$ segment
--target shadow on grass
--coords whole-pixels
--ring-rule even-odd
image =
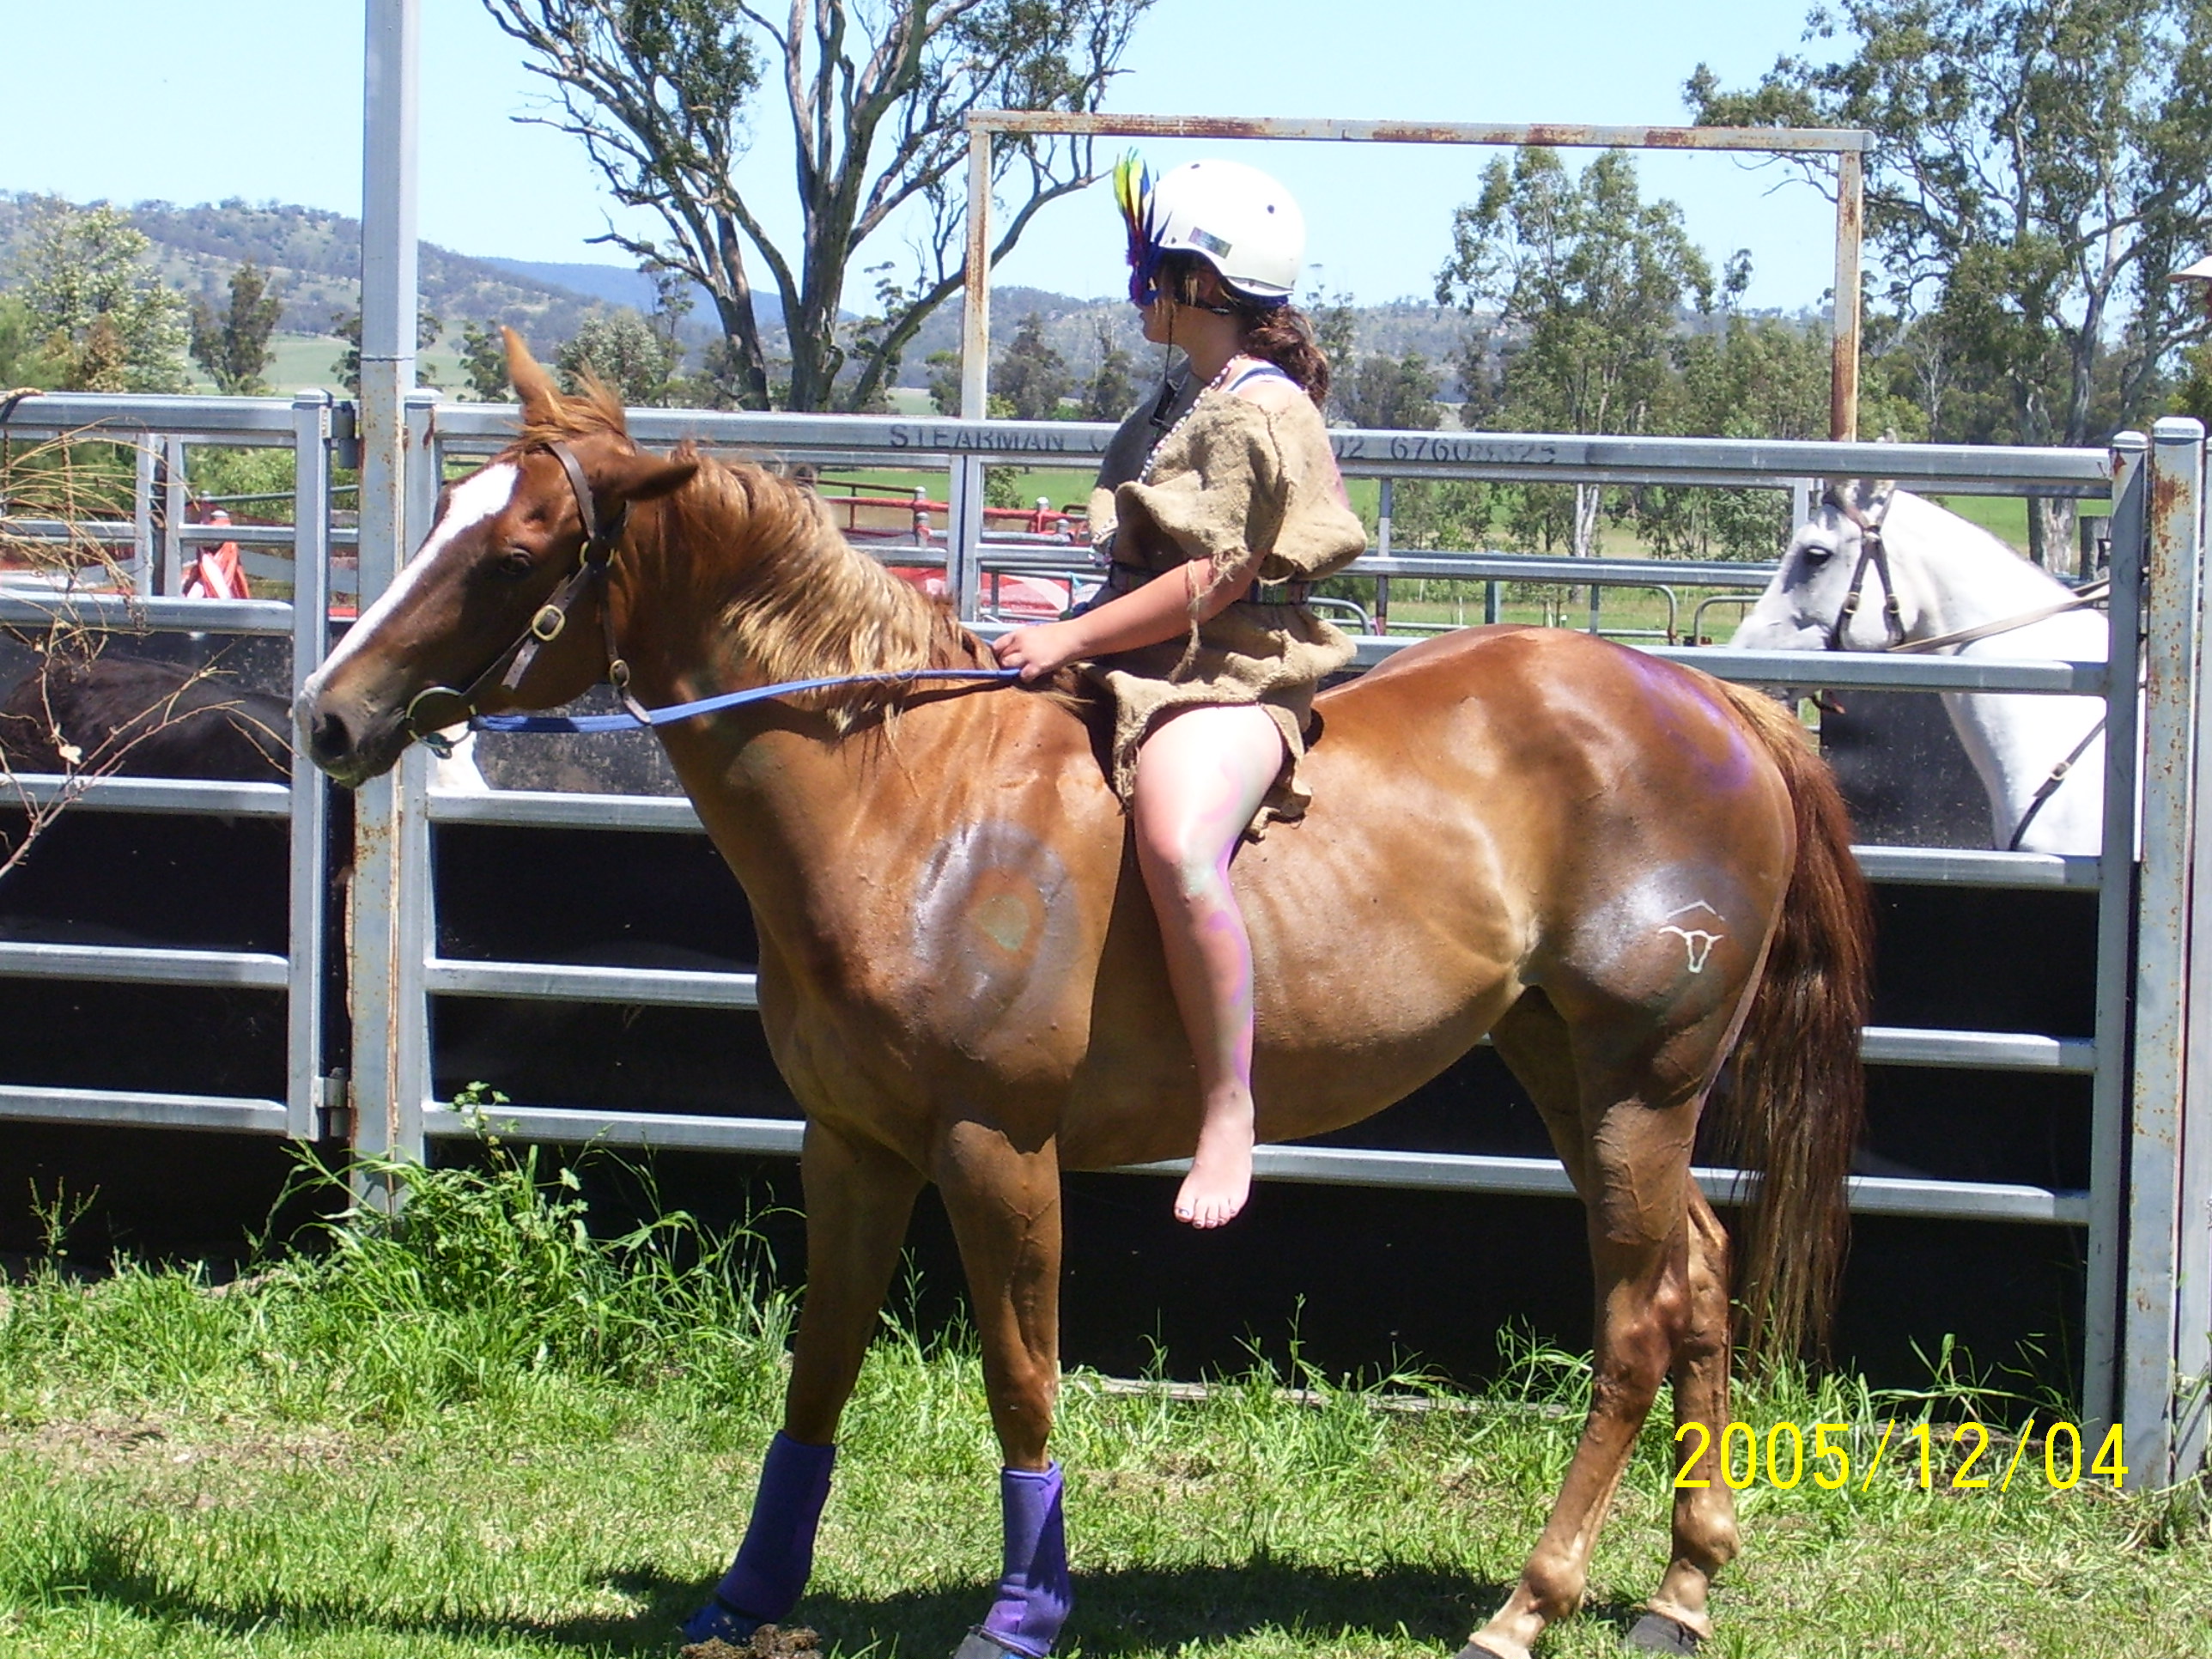
[[[1291,1564],[1261,1557],[1235,1566],[1130,1570],[1078,1577],[1076,1610],[1061,1645],[1091,1656],[1131,1656],[1219,1642],[1270,1629],[1329,1638],[1410,1639],[1449,1653],[1502,1600],[1510,1588],[1421,1567],[1394,1566],[1367,1573]],[[703,1601],[707,1587],[642,1568],[608,1570],[599,1582],[648,1603],[635,1615],[542,1620],[457,1612],[421,1614],[371,1605],[356,1595],[274,1597],[234,1601],[208,1598],[140,1572],[127,1543],[109,1537],[79,1559],[70,1601],[106,1601],[141,1620],[240,1636],[280,1629],[298,1636],[423,1635],[482,1644],[485,1649],[564,1647],[611,1659],[672,1659],[681,1642],[677,1626]],[[943,1659],[988,1607],[990,1585],[980,1583],[870,1598],[808,1595],[790,1621],[817,1629],[827,1654],[890,1659]],[[1626,1629],[1637,1614],[1627,1606],[1593,1603],[1582,1617]]]

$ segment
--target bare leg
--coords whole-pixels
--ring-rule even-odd
[[[1139,751],[1132,810],[1139,866],[1158,915],[1171,986],[1196,1061],[1203,1109],[1196,1156],[1175,1202],[1177,1218],[1203,1229],[1220,1225],[1238,1213],[1249,1194],[1254,1125],[1250,1079],[1252,1038],[1252,965],[1249,938],[1229,880],[1230,857],[1284,763],[1283,740],[1270,714],[1255,706],[1189,708],[1158,726]]]

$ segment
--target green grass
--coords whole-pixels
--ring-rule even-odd
[[[780,1393],[788,1306],[754,1289],[743,1240],[717,1247],[678,1218],[611,1244],[588,1239],[574,1192],[513,1166],[428,1177],[403,1236],[352,1220],[319,1254],[289,1257],[218,1295],[193,1274],[126,1267],[91,1286],[35,1271],[0,1318],[0,1650],[21,1658],[673,1655],[675,1631],[735,1546]],[[1352,1389],[1305,1372],[1227,1378],[1196,1399],[1069,1377],[1054,1446],[1066,1467],[1079,1607],[1061,1650],[1071,1656],[1443,1656],[1504,1596],[1550,1504],[1586,1385],[1579,1360],[1522,1344],[1503,1381],[1472,1401],[1402,1377]],[[1717,1595],[1717,1655],[2175,1655],[2212,1651],[2212,1555],[2197,1489],[2133,1498],[2020,1480],[2010,1492],[1923,1493],[1895,1453],[1865,1490],[1753,1489],[1741,1504],[1747,1549]],[[872,1352],[851,1411],[812,1586],[799,1613],[835,1653],[942,1656],[986,1607],[996,1564],[995,1462],[973,1346],[959,1336],[926,1341],[894,1321]],[[1662,1565],[1672,1449],[1655,1418],[1598,1550],[1587,1611],[1547,1639],[1547,1655],[1610,1656]],[[1737,1409],[1755,1425],[2028,1407],[1949,1387],[1929,1401],[1875,1397],[1847,1379],[1743,1389]]]

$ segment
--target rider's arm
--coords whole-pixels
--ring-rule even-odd
[[[1058,622],[1017,629],[998,641],[995,652],[1002,665],[1023,668],[1024,679],[1036,679],[1072,661],[1134,649],[1176,637],[1190,627],[1193,618],[1209,620],[1249,592],[1253,577],[1214,586],[1214,561],[1205,557],[1188,562],[1079,616]],[[1194,611],[1190,599],[1194,593],[1199,596]]]

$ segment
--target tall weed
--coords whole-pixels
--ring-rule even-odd
[[[618,1392],[672,1389],[696,1393],[702,1409],[761,1408],[776,1394],[793,1313],[788,1298],[771,1286],[760,1241],[748,1231],[711,1236],[684,1212],[665,1213],[613,1239],[592,1235],[580,1180],[570,1168],[543,1175],[535,1148],[518,1158],[495,1144],[484,1167],[435,1169],[378,1162],[355,1171],[328,1169],[304,1155],[300,1181],[345,1194],[356,1172],[405,1191],[407,1203],[396,1216],[349,1201],[313,1248],[275,1253],[239,1284],[211,1288],[203,1276],[118,1262],[112,1277],[88,1287],[68,1280],[52,1262],[33,1268],[0,1329],[0,1410],[21,1418],[59,1391],[129,1409],[179,1403],[302,1418],[393,1421],[465,1407],[500,1414],[562,1405],[593,1413],[619,1409]]]

